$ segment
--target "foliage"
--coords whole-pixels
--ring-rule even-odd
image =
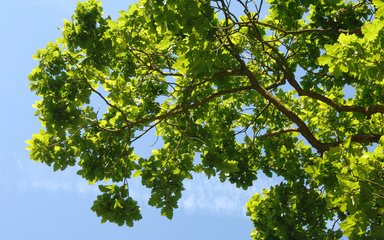
[[[283,182],[262,193],[256,193],[247,204],[247,211],[256,229],[252,232],[253,239],[339,239],[343,236],[353,239],[384,239],[384,137],[384,67],[384,2],[380,0],[343,1],[339,0],[287,0],[283,1],[219,0],[206,1],[162,0],[144,0],[132,5],[115,20],[103,15],[101,3],[95,0],[79,2],[71,20],[65,20],[61,39],[49,43],[34,56],[40,63],[29,76],[31,88],[40,98],[34,106],[43,128],[28,141],[31,158],[49,165],[56,171],[78,164],[78,174],[91,182],[107,181],[100,185],[101,192],[92,208],[102,220],[130,226],[141,217],[136,201],[129,196],[128,182],[131,177],[140,177],[143,185],[151,189],[150,205],[161,209],[162,215],[171,218],[184,189],[183,182],[198,173],[217,177],[245,189],[252,186],[261,170],[270,177],[274,174],[283,178]],[[134,142],[153,129],[164,144],[147,158],[135,154]],[[95,98],[105,103],[106,108],[96,108]],[[202,161],[196,161],[196,153]]]

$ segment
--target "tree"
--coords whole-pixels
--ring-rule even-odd
[[[272,178],[273,174],[284,178],[283,182],[253,196],[247,204],[247,212],[256,228],[251,235],[255,239],[339,239],[343,236],[353,239],[382,239],[384,235],[384,124],[384,50],[384,3],[380,0],[343,1],[339,0],[287,0],[283,1],[219,0],[206,1],[164,0],[142,0],[125,11],[115,20],[102,15],[101,1],[89,0],[78,4],[72,19],[65,21],[61,37],[36,53],[35,57],[40,63],[29,76],[31,90],[41,97],[34,106],[43,128],[28,141],[31,158],[53,167],[55,171],[78,165],[78,174],[93,183],[106,179],[110,181],[99,186],[101,193],[96,199],[92,208],[102,220],[130,226],[141,217],[137,203],[129,194],[128,180],[132,177],[141,177],[142,184],[151,189],[150,205],[161,209],[161,214],[171,218],[184,189],[183,181],[199,173],[220,178],[245,189],[252,185],[261,171]],[[136,155],[133,143],[154,128],[164,144],[148,158]],[[94,95],[106,104],[106,109],[97,108],[91,101]]]

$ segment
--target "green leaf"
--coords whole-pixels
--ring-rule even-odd
[[[384,2],[381,0],[373,0],[373,3],[376,9],[375,17],[376,16],[378,18],[382,18],[384,15]]]
[[[120,203],[118,199],[115,199],[114,206],[113,208],[116,209],[117,208],[121,208],[122,210],[123,207]]]
[[[135,178],[141,176],[142,172],[143,171],[138,170],[133,174],[133,178],[134,176]]]
[[[378,36],[379,32],[383,29],[384,25],[384,22],[377,19],[374,19],[372,22],[364,24],[362,28],[362,32],[366,41],[375,41]]]
[[[173,37],[171,36],[166,36],[166,37],[162,39],[160,43],[158,45],[159,50],[166,50],[170,48],[171,44],[173,44]]]
[[[179,168],[175,168],[177,169],[173,170],[173,174],[177,175],[181,173],[179,172],[181,172]]]
[[[323,55],[319,57],[318,60],[317,59],[319,65],[324,66],[330,64],[332,61],[332,57],[327,55]]]

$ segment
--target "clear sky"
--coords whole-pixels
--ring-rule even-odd
[[[55,40],[60,34],[63,19],[71,17],[77,1],[73,0],[0,0],[0,102],[1,106],[0,125],[0,239],[9,240],[47,240],[90,239],[94,240],[109,239],[117,240],[134,239],[184,239],[213,240],[248,239],[252,228],[249,218],[245,216],[245,202],[251,197],[253,192],[271,184],[271,179],[262,178],[248,191],[239,190],[227,183],[223,184],[215,179],[208,180],[202,176],[196,176],[194,180],[185,183],[186,190],[172,221],[160,216],[160,210],[145,206],[149,193],[135,180],[130,181],[130,190],[141,205],[144,220],[136,223],[133,228],[119,227],[108,223],[100,224],[100,220],[90,209],[98,191],[96,186],[90,186],[75,173],[77,169],[69,169],[63,172],[53,172],[49,167],[29,160],[25,142],[34,133],[38,131],[39,125],[31,106],[37,98],[29,90],[27,76],[37,63],[31,57],[38,48],[43,48],[47,42]],[[105,14],[116,16],[119,9],[126,9],[131,1],[115,0],[104,0],[103,6]],[[141,144],[141,152],[150,152],[150,145]]]

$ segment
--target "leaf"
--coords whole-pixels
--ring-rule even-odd
[[[90,185],[92,185],[97,182],[97,181],[96,177],[94,180],[89,180],[88,183]]]
[[[381,0],[373,0],[373,3],[376,9],[375,17],[376,16],[378,18],[382,18],[384,15],[384,2]]]
[[[158,49],[161,50],[165,50],[169,49],[171,45],[173,42],[173,37],[171,36],[166,36],[166,37],[162,39],[160,43],[158,45]]]
[[[341,211],[342,212],[346,212],[347,208],[347,203],[345,202],[339,205],[340,212]]]
[[[374,153],[375,157],[379,158],[384,159],[384,149],[382,145],[380,144],[375,148]]]
[[[172,66],[172,68],[176,69],[179,72],[184,75],[186,74],[188,69],[189,63],[188,59],[184,56],[183,55],[179,57]]]
[[[117,198],[116,200],[115,198],[114,207],[113,206],[114,209],[119,208],[123,209],[123,207]]]
[[[53,52],[52,55],[55,59],[56,58],[60,56],[59,50],[58,52],[57,50]]]
[[[378,36],[379,32],[383,29],[384,25],[384,21],[381,21],[377,19],[374,19],[373,21],[369,23],[365,23],[362,27],[362,32],[366,41],[375,41]]]
[[[381,136],[379,140],[379,144],[382,146],[384,146],[384,136]]]
[[[318,64],[323,66],[326,65],[330,64],[332,61],[332,57],[328,55],[325,54],[325,55],[320,56],[317,61],[318,61]]]
[[[133,175],[133,177],[137,178],[137,177],[141,176],[142,172],[141,170],[137,170]]]
[[[168,207],[165,207],[161,209],[161,215],[167,217],[168,219],[172,219],[173,217],[173,211],[172,209]]]
[[[345,148],[349,148],[351,144],[351,137],[349,137],[344,141],[343,146]]]
[[[173,174],[176,175],[180,174],[180,172],[181,172],[179,168],[175,168],[177,169],[173,170]]]

